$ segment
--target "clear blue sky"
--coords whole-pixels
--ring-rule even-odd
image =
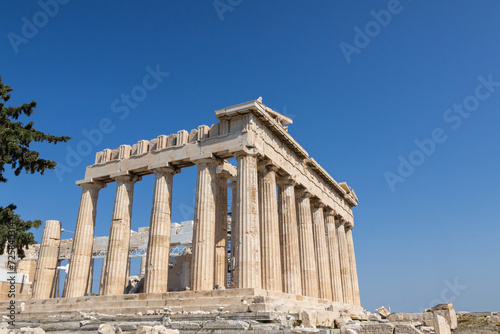
[[[390,1],[219,1],[217,10],[211,1],[150,1],[140,4],[130,1],[73,1],[46,9],[52,16],[46,15],[38,1],[0,1],[0,75],[14,90],[10,104],[15,105],[34,100],[39,104],[33,119],[37,128],[53,134],[73,136],[68,144],[32,146],[69,169],[61,175],[49,170],[44,176],[6,173],[10,182],[1,185],[0,206],[13,202],[24,219],[60,219],[67,230],[74,230],[81,190],[73,183],[84,178],[85,167],[94,162],[94,152],[105,149],[216,122],[214,110],[263,96],[266,105],[293,118],[289,131],[309,153],[339,182],[345,181],[355,189],[361,203],[355,210],[355,243],[362,303],[369,310],[384,305],[395,311],[418,311],[440,301],[453,301],[458,310],[500,311],[500,212],[499,173],[500,81],[500,3],[496,1]],[[196,169],[190,167],[174,177],[173,222],[192,219]],[[148,226],[153,188],[151,176],[136,185],[132,227]],[[115,187],[112,183],[99,196],[96,236],[108,235]],[[103,118],[111,122],[112,130],[85,147],[83,132],[98,129]],[[150,90],[141,89],[145,75],[160,66],[159,84],[149,80]],[[127,108],[121,97],[133,93],[135,97]],[[73,149],[82,158],[67,161]],[[34,232],[40,240],[41,230]]]

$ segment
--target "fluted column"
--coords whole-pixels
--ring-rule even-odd
[[[140,275],[144,276],[146,271],[146,256],[142,256],[141,258],[140,271]]]
[[[101,273],[99,287],[99,295],[103,295],[104,287],[104,281],[106,270],[106,260],[107,256],[105,255],[104,255],[101,268]]]
[[[237,156],[237,192],[238,196],[237,207],[237,220],[235,226],[234,237],[234,249],[235,261],[234,280],[235,288],[261,288],[261,265],[260,244],[258,195],[257,164],[257,156],[245,153]]]
[[[293,294],[302,295],[302,286],[300,260],[297,216],[295,194],[294,186],[295,182],[289,178],[280,178],[277,180],[278,186],[278,209],[280,236],[283,282],[283,292]]]
[[[260,219],[261,263],[262,261],[262,288],[268,290],[283,291],[282,282],[279,225],[276,184],[276,172],[278,168],[266,161],[259,165],[258,180],[258,184]]]
[[[319,285],[317,268],[315,256],[311,211],[310,201],[311,193],[301,189],[296,191],[297,209],[297,215],[299,231],[299,238],[300,258],[303,295],[313,297],[319,297]]]
[[[231,253],[230,258],[230,282],[229,286],[234,288],[234,265],[235,261],[234,254],[234,246],[233,248],[235,238],[235,234],[234,234],[237,217],[237,190],[236,181],[229,182],[229,189],[230,187],[232,192],[231,196],[232,200],[231,207],[231,245],[230,249]]]
[[[43,299],[50,298],[54,293],[54,281],[56,274],[56,269],[58,261],[60,243],[61,229],[61,222],[54,220],[47,220],[45,224],[37,262],[32,291],[32,299]]]
[[[171,228],[171,216],[173,176],[177,170],[169,167],[155,169],[155,182],[150,222],[148,246],[146,256],[144,271],[145,276],[144,289],[144,293],[160,293],[167,292],[167,288],[169,269],[169,263]],[[143,260],[141,258],[141,270]]]
[[[354,305],[361,306],[360,299],[358,279],[357,272],[355,256],[353,240],[352,234],[353,224],[352,222],[348,222],[345,228],[346,228],[345,235],[346,233],[346,240],[349,257],[349,260],[351,272],[352,296]]]
[[[212,290],[214,287],[214,271],[215,249],[215,216],[216,172],[217,160],[213,159],[203,159],[195,162],[198,168],[197,184],[196,193],[194,218],[192,267],[191,272],[191,289],[196,291],[199,290]]]
[[[89,272],[87,284],[86,290],[86,294],[88,294],[92,293],[93,278],[94,266],[94,260],[92,257],[90,263],[89,268]]]
[[[324,204],[318,201],[312,201],[312,218],[313,222],[314,244],[319,282],[319,298],[332,300],[332,287],[329,257],[326,238],[325,225],[323,212]]]
[[[228,256],[227,255],[227,238],[228,216],[227,210],[228,206],[227,189],[228,185],[227,176],[221,174],[217,174],[216,179],[216,196],[215,211],[216,215],[215,230],[215,269],[214,286],[218,286],[218,288],[225,288],[227,284]]]
[[[325,212],[325,222],[327,241],[327,246],[329,254],[329,259],[331,272],[331,276],[333,295],[333,300],[339,302],[344,302],[343,298],[342,287],[340,264],[339,246],[336,228],[335,225],[335,211],[331,209],[327,209]]]
[[[351,268],[348,250],[344,224],[345,222],[340,216],[336,216],[336,227],[338,239],[340,254],[340,266],[342,286],[343,296],[343,302],[349,304],[354,305],[353,299],[352,286],[351,273],[350,266]]]
[[[128,280],[127,276],[129,255],[131,219],[132,213],[134,183],[140,179],[136,177],[127,175],[116,177],[117,186],[114,205],[113,214],[108,242],[108,248],[106,260],[105,273],[103,288],[103,295],[118,295],[123,294]]]
[[[59,279],[60,271],[56,269],[54,278],[53,285],[50,298],[58,298],[59,296]],[[60,266],[61,266],[61,260],[58,260],[56,266],[56,268]]]
[[[97,204],[98,194],[100,189],[106,186],[104,183],[85,183],[80,185],[82,191],[80,204],[72,248],[71,255],[69,262],[69,271],[65,281],[65,292],[64,296],[69,298],[85,296],[90,270],[90,265],[92,254],[93,243]]]

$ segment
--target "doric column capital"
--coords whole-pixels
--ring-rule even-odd
[[[295,194],[296,198],[311,198],[312,196],[312,194],[311,193],[306,190],[308,189],[302,188],[296,188],[295,190]]]
[[[251,156],[258,157],[260,154],[254,149],[249,148],[251,149],[245,147],[245,149],[240,151],[235,152],[234,155],[237,158],[243,156]]]
[[[258,163],[258,171],[261,172],[271,171],[276,172],[279,170],[279,167],[273,163],[270,159],[265,159],[263,160],[259,160]]]
[[[319,198],[315,197],[311,198],[311,205],[316,208],[324,208],[326,206]]]
[[[140,181],[143,179],[141,178],[143,177],[132,174],[117,174],[109,176],[115,180],[116,181],[127,182],[136,183],[134,182]]]
[[[324,210],[324,213],[325,217],[335,217],[337,214],[336,210],[333,209],[327,206],[326,206]]]
[[[170,174],[174,175],[180,173],[181,171],[181,169],[173,166],[171,165],[168,165],[164,166],[160,166],[162,167],[157,166],[153,167],[151,167],[148,169],[152,171],[156,174],[158,173],[163,174]]]
[[[335,223],[336,227],[338,227],[342,225],[343,226],[345,222],[340,214],[336,214],[338,215],[335,215]]]
[[[224,160],[218,167],[216,173],[217,178],[224,179],[232,181],[236,181],[237,173],[237,168],[228,162]]]
[[[279,186],[290,185],[294,186],[296,183],[297,182],[290,177],[292,176],[277,176],[277,185]]]
[[[213,165],[217,165],[221,164],[222,161],[218,158],[214,157],[205,157],[193,160],[192,161],[196,166],[204,164]]]
[[[346,229],[346,231],[351,230],[353,229],[354,225],[355,224],[351,221],[347,221],[347,219],[344,223],[344,225]]]
[[[106,183],[98,181],[90,180],[91,181],[86,180],[76,181],[76,185],[80,186],[83,189],[95,189],[99,190],[106,187]]]
[[[336,215],[335,218],[335,222],[337,227],[341,225],[343,225],[346,230],[352,230],[354,226],[353,222],[351,221],[346,220],[340,215]]]

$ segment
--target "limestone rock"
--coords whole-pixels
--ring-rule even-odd
[[[303,311],[300,315],[300,319],[302,320],[302,324],[306,327],[314,326],[329,327],[333,327],[335,323],[335,317],[333,312],[323,311]]]
[[[364,323],[357,325],[346,325],[341,328],[340,334],[394,334],[394,325],[389,323],[385,324],[379,323]]]
[[[427,326],[434,327],[434,321],[433,314],[431,313],[392,313],[386,318],[391,322],[409,322],[413,323],[418,322],[422,323]]]
[[[337,328],[341,328],[346,325],[350,322],[352,321],[351,317],[345,314],[341,314],[340,317],[336,318],[335,320],[335,324]]]
[[[19,334],[45,334],[45,332],[44,330],[40,328],[36,328],[22,327],[19,332]]]
[[[171,329],[165,328],[167,327],[160,325],[156,325],[158,326],[141,326],[137,329],[136,334],[177,334],[180,332],[177,330]]]
[[[451,334],[451,331],[449,326],[445,318],[438,314],[434,313],[434,321],[435,327],[434,325],[435,334]]]
[[[208,321],[203,324],[203,329],[216,330],[248,330],[250,326],[247,322],[234,320],[216,320],[214,321]]]
[[[430,312],[443,316],[446,320],[451,330],[453,330],[457,328],[457,316],[453,306],[452,303],[443,303],[426,310],[425,312]]]
[[[113,326],[109,324],[101,324],[98,329],[98,334],[114,334],[122,331],[117,331],[114,326]]]
[[[391,314],[389,310],[387,310],[387,308],[383,306],[375,310],[381,317],[385,319],[386,318]]]
[[[412,324],[397,324],[395,327],[394,334],[424,334],[419,330]]]

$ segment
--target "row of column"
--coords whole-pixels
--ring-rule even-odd
[[[346,222],[304,189],[298,189],[291,178],[277,178],[277,167],[267,160],[259,162],[256,155],[244,153],[237,156],[237,178],[233,192],[232,235],[231,243],[233,259],[232,288],[260,288],[333,300],[356,305],[360,304],[352,234],[352,225]],[[194,221],[191,290],[209,290],[227,285],[227,191],[228,183],[226,178],[217,174],[216,168],[220,161],[214,159],[202,159],[195,162],[198,168]],[[178,170],[168,167],[155,169],[155,183],[145,270],[144,293],[167,291],[173,176]],[[107,295],[123,294],[127,279],[130,229],[134,184],[139,178],[127,175],[116,177],[117,186],[107,254],[103,270],[102,294]],[[82,184],[82,194],[65,293],[65,297],[79,297],[85,294],[89,278],[98,191],[106,185],[97,183]]]
[[[276,178],[278,168],[269,161],[258,162],[256,155],[242,154],[237,157],[237,177],[236,186],[233,190],[233,203],[237,203],[233,215],[231,240],[232,250],[232,288],[260,288],[333,300],[355,305],[360,305],[356,267],[352,237],[352,225],[344,220],[305,190],[296,188],[295,182],[290,178]],[[227,206],[227,180],[220,181],[215,172],[217,163],[214,159],[198,162],[198,177],[195,213],[191,283],[192,290],[210,290],[217,286],[225,286],[227,262],[226,217],[227,212],[220,209]]]

